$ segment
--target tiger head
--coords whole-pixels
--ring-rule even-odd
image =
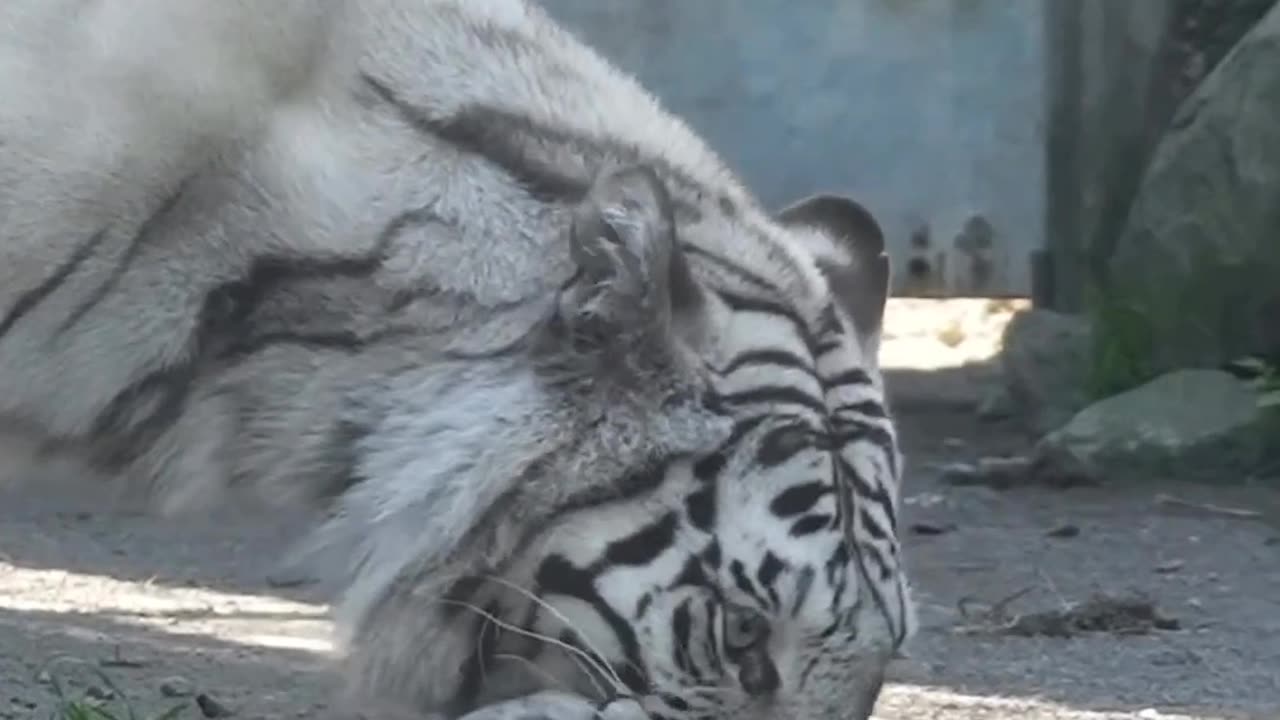
[[[655,414],[636,443],[659,443],[662,433],[678,433],[664,443],[691,449],[662,463],[659,479],[632,496],[578,510],[545,537],[527,571],[542,607],[530,607],[529,631],[561,641],[566,661],[559,671],[544,656],[541,669],[574,681],[578,691],[636,695],[653,718],[867,718],[878,696],[888,662],[914,631],[915,621],[897,539],[898,491],[902,462],[877,363],[881,320],[888,292],[889,268],[881,231],[872,216],[855,201],[835,196],[810,197],[771,217],[729,200],[692,202],[644,167],[627,167],[600,180],[575,220],[571,251],[581,267],[577,285],[562,297],[561,316],[583,344],[620,349],[604,372],[627,376]]]

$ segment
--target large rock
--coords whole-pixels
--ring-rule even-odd
[[[1101,479],[1154,480],[1177,480],[1230,483],[1245,480],[1272,466],[1280,456],[1280,437],[1275,419],[1260,408],[1258,391],[1243,381],[1218,370],[1183,370],[1167,374],[1140,387],[1093,404],[1076,415],[1068,424],[1042,439],[1037,449],[1037,456],[1070,465],[1069,473],[1093,475]]]
[[[1000,359],[1003,376],[1003,390],[1012,411],[1024,420],[1028,430],[1038,436],[1058,428],[1089,403],[1088,378],[1090,355],[1090,327],[1083,317],[1037,309],[1017,314],[1011,319],[1004,332]],[[995,404],[996,397],[987,402]]]
[[[1278,4],[1236,45],[1180,107],[1150,163],[1124,229],[1107,264],[1098,310],[1096,344],[1104,367],[1114,368],[1118,387],[1179,367],[1209,367],[1247,354],[1280,355],[1280,8]]]

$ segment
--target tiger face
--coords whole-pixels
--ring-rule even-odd
[[[765,309],[739,310],[730,323],[734,337],[742,337],[715,385],[734,419],[738,445],[725,456],[717,485],[721,512],[714,529],[723,555],[719,567],[721,644],[737,690],[719,705],[726,717],[863,718],[871,715],[889,658],[913,634],[915,621],[897,539],[898,493],[902,464],[895,429],[886,405],[877,360],[880,322],[888,289],[888,265],[881,233],[872,216],[851,200],[826,195],[800,203],[780,213],[781,232],[812,252],[830,299],[786,312]]]
[[[531,580],[546,608],[533,610],[533,632],[560,640],[580,655],[561,669],[566,677],[594,676],[578,690],[601,695],[634,694],[653,718],[867,718],[874,707],[890,657],[913,634],[915,622],[897,539],[898,489],[902,463],[876,360],[880,322],[889,283],[881,230],[869,214],[852,200],[827,196],[803,201],[770,220],[740,217],[685,226],[680,260],[697,290],[700,318],[687,324],[702,331],[703,412],[727,420],[728,432],[696,453],[672,459],[662,468],[663,482],[647,497],[577,512],[537,553],[540,562]],[[745,221],[754,223],[752,243],[767,244],[768,254],[754,263],[749,250],[734,258],[697,239],[697,233],[724,232]],[[670,201],[656,175],[642,172],[631,177],[645,188],[628,196],[655,199],[670,214]],[[615,218],[643,216],[636,208]]]

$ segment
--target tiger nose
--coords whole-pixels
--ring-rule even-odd
[[[759,697],[773,694],[780,687],[780,677],[775,665],[764,648],[756,648],[739,658],[739,681],[745,692],[754,697]]]

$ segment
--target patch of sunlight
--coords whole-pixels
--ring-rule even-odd
[[[882,367],[893,369],[935,370],[991,361],[1000,352],[1003,333],[1010,320],[1018,313],[1028,310],[1031,303],[1024,299],[951,298],[947,299],[891,298],[886,305],[880,359]]]
[[[1087,710],[1062,703],[1033,697],[1016,697],[962,693],[950,688],[904,683],[887,683],[872,720],[896,720],[910,718],[955,716],[978,720],[1005,720],[1009,718],[1035,718],[1039,720],[1116,720],[1138,718],[1145,720],[1228,720],[1224,717],[1208,716],[1198,712],[1194,715],[1154,707],[1108,711]]]
[[[0,562],[0,610],[39,615],[0,621],[38,625],[69,635],[97,633],[92,626],[98,622],[196,639],[202,637],[241,645],[319,653],[332,653],[332,628],[327,605],[261,595],[245,594],[191,586],[173,586],[151,581],[128,581],[101,575],[57,569],[31,569]],[[51,623],[49,616],[65,616],[65,622]]]

